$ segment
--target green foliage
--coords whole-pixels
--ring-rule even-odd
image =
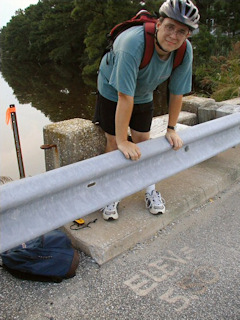
[[[51,61],[59,63],[74,63],[77,59],[81,49],[80,44],[83,40],[83,34],[81,38],[79,30],[82,28],[82,24],[81,20],[77,21],[71,17],[71,13],[74,7],[73,1],[65,1],[59,2],[59,0],[48,0],[48,5],[51,5],[51,10],[45,16],[43,21],[41,22],[40,27],[41,32],[46,35],[44,39],[45,46],[47,46],[48,50],[48,57]]]
[[[24,10],[19,10],[7,25],[1,29],[0,40],[2,65],[6,60],[34,62],[41,64],[52,62],[60,65],[73,64],[79,67],[83,75],[88,76],[96,74],[102,54],[107,44],[106,36],[113,26],[132,17],[141,9],[146,9],[152,13],[157,12],[164,0],[57,0],[40,0],[36,5],[31,5]],[[222,92],[227,91],[231,95],[237,92],[238,79],[231,70],[238,69],[238,60],[222,61],[222,57],[231,57],[230,51],[232,44],[240,40],[240,2],[231,0],[196,0],[195,2],[199,9],[201,16],[199,33],[195,34],[191,39],[194,51],[194,88],[210,96],[216,89]],[[228,89],[226,84],[223,88],[218,87],[219,81],[217,74],[221,75],[221,81],[228,81],[220,68],[222,64],[227,64],[229,73],[228,85],[233,89]],[[216,57],[216,63],[211,57]]]
[[[192,39],[194,54],[193,72],[194,76],[194,87],[196,92],[201,93],[207,96],[211,96],[218,100],[223,97],[229,97],[239,95],[236,83],[235,75],[234,68],[230,67],[231,61],[227,61],[230,59],[232,53],[230,53],[233,44],[240,40],[240,21],[239,17],[240,11],[240,1],[235,1],[217,0],[210,2],[207,0],[202,0],[200,1],[196,1],[201,13],[201,22],[198,34],[194,35]],[[222,66],[224,66],[229,63],[228,69],[232,70],[231,79],[226,80],[227,76],[223,74]],[[223,83],[226,82],[221,89],[221,82]],[[213,95],[216,90],[219,93]],[[237,71],[236,65],[235,70]]]
[[[83,50],[82,46],[85,34],[80,32],[84,30],[84,22],[81,20],[75,21],[71,15],[71,13],[74,8],[74,1],[61,0],[40,0],[38,4],[29,6],[26,10],[19,10],[7,25],[1,31],[1,37],[2,59],[12,59],[20,61],[36,61],[43,63],[51,61],[61,63],[75,63],[78,59],[79,55],[83,54]]]
[[[221,101],[229,99],[240,96],[240,42],[237,42],[233,47],[233,48],[226,60],[225,64],[221,64],[221,70],[218,76],[218,78],[215,82],[215,89],[211,97],[217,101]]]
[[[221,101],[233,98],[239,96],[240,84],[240,42],[237,42],[232,49],[227,57],[223,56],[212,56],[207,64],[199,66],[196,70],[196,80],[199,84],[200,91],[213,98],[217,101]]]
[[[24,10],[19,10],[6,27],[2,28],[0,41],[2,50],[2,59],[12,59],[20,61],[29,61],[41,63],[52,62],[62,64],[70,63],[79,65],[85,74],[96,73],[100,58],[107,44],[107,34],[115,24],[130,18],[138,11],[143,8],[147,8],[150,11],[158,10],[160,2],[155,0],[146,0],[145,2],[136,0],[108,0],[104,1],[94,0],[39,0],[38,4],[30,6]]]
[[[223,55],[226,56],[229,52],[233,39],[235,42],[240,39],[240,2],[231,0],[217,0],[213,1],[203,0],[196,1],[196,2],[201,14],[199,33],[195,34],[192,38],[192,42],[194,50],[194,67],[198,67],[203,64],[208,62],[209,58],[212,56],[219,56]]]
[[[77,0],[75,2],[76,6],[73,12],[73,16],[82,18],[86,11],[89,17],[88,22],[88,26],[84,42],[85,47],[84,56],[87,55],[87,63],[83,69],[83,75],[87,75],[96,74],[99,64],[101,56],[108,43],[106,35],[115,25],[134,16],[139,10],[143,8],[138,0],[109,0],[105,1],[91,0]],[[155,4],[155,10],[160,5],[155,1],[146,1],[145,7],[148,5],[148,10],[151,10]]]
[[[210,56],[213,55],[213,51],[215,46],[216,46],[216,40],[214,36],[208,31],[207,26],[203,25],[201,25],[199,29],[199,33],[193,36],[191,42],[193,47],[194,55],[194,66],[200,66],[206,62],[207,62]]]
[[[11,24],[7,25],[9,26],[4,28],[3,29],[1,36],[1,47],[3,51],[3,57],[8,56],[6,55],[11,55],[12,58],[20,60],[23,60],[26,53],[26,49],[29,45],[28,37],[29,35],[29,25],[28,21],[25,20],[24,15],[22,11],[19,11],[17,16],[15,16],[12,20]],[[27,37],[22,37],[23,33]]]
[[[215,30],[219,30],[221,32],[225,33],[229,36],[235,36],[235,33],[240,30],[240,2],[233,0],[215,0],[211,1],[207,0],[195,0],[196,4],[199,10],[201,17],[201,22],[199,23],[206,25],[209,31]]]

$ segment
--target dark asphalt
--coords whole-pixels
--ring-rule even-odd
[[[222,192],[202,206],[190,211],[182,218],[157,233],[150,239],[100,267],[90,258],[81,253],[81,260],[76,277],[58,284],[41,283],[17,280],[10,275],[4,270],[0,269],[0,319],[9,320],[17,319],[26,320],[75,320],[80,319],[103,320],[166,320],[170,319],[213,320],[240,320],[240,279],[239,275],[240,257],[239,243],[240,217],[240,179],[229,190]]]

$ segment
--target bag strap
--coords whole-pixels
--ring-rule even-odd
[[[187,43],[188,42],[184,41],[180,48],[176,51],[174,59],[173,67],[172,71],[176,69],[182,62],[184,58],[185,53],[186,51]]]
[[[108,48],[112,46],[113,42],[119,34],[126,30],[131,26],[144,24],[144,51],[142,60],[139,69],[143,69],[145,67],[149,64],[153,54],[155,45],[154,44],[154,38],[156,25],[156,21],[153,17],[149,12],[145,10],[141,10],[139,13],[130,20],[124,22],[117,25],[113,28],[109,34],[109,39],[111,39],[110,44]],[[180,48],[175,52],[173,67],[172,71],[182,63],[185,53],[187,44],[185,40]],[[105,54],[109,49],[103,53]]]
[[[147,22],[145,23],[144,24],[144,52],[143,56],[139,69],[143,69],[145,67],[149,64],[153,54],[154,50],[154,36],[156,23],[154,22]]]
[[[156,22],[156,18],[152,15],[146,10],[140,10],[135,16],[128,20],[122,22],[114,26],[111,30],[107,36],[107,37],[110,41],[110,45],[112,45],[112,44],[118,36],[119,35],[123,32],[130,28],[130,27],[144,25],[144,23],[149,22]]]
[[[144,52],[142,60],[139,69],[143,69],[145,67],[149,64],[153,54],[154,50],[154,40],[155,26],[155,22],[145,22],[144,25],[144,33],[145,41]],[[173,68],[172,71],[173,71],[182,63],[186,51],[187,43],[188,42],[184,41],[180,48],[176,50],[173,64]]]

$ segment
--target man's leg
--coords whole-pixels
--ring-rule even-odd
[[[139,143],[150,139],[150,131],[148,132],[139,132],[135,130],[131,129],[131,133],[132,141],[135,143]]]
[[[116,107],[117,103],[109,100],[105,98],[99,93],[97,97],[96,104],[95,117],[94,115],[93,123],[99,124],[105,133],[106,139],[106,143],[105,152],[115,151],[117,148],[115,136],[115,117]],[[112,203],[101,209],[103,216],[104,220],[118,219],[118,213],[117,208],[119,201],[117,201]]]
[[[156,214],[160,214],[165,213],[165,202],[161,195],[156,189],[155,184],[154,184],[147,187],[145,193],[145,198],[146,206],[149,210],[149,212],[156,215]],[[150,132],[139,132],[132,129],[131,128],[131,133],[132,139],[134,143],[139,143],[150,139]]]
[[[116,137],[113,135],[109,134],[105,132],[106,142],[105,152],[108,153],[106,152],[110,152],[118,149],[116,142]]]
[[[120,201],[116,201],[116,202],[111,203],[102,209],[103,215],[104,220],[117,220],[118,218],[118,213],[117,209],[119,202]],[[106,142],[105,153],[117,150],[116,137],[113,135],[109,134],[105,132]]]

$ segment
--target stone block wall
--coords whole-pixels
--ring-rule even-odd
[[[191,112],[196,114],[198,119],[198,123],[201,123],[212,120],[219,117],[231,114],[236,112],[240,112],[240,97],[233,99],[225,101],[219,102],[217,102],[213,99],[201,97],[192,96],[188,96],[183,98],[183,103],[182,110],[185,111]]]

